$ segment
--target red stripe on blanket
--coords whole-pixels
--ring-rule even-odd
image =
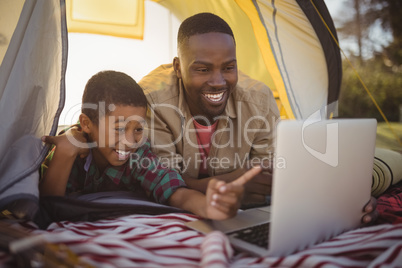
[[[281,266],[281,264],[285,258],[284,257],[280,257],[276,263],[275,261],[272,265],[272,267],[279,267],[280,264]],[[260,263],[264,260],[262,257],[259,263]]]
[[[393,251],[389,257],[389,258],[384,261],[384,264],[389,264],[393,263],[395,259],[399,256],[402,251],[402,245],[401,245],[397,247],[393,250]],[[402,265],[401,263],[400,263],[399,264],[401,267]]]
[[[309,255],[304,255],[299,259],[300,260],[296,262],[292,267],[300,267],[305,260],[311,256]]]
[[[191,267],[198,267],[201,263],[235,267],[318,267],[323,266],[346,267],[374,267],[378,264],[385,264],[389,267],[396,267],[402,260],[402,224],[397,225],[385,224],[367,227],[350,231],[325,242],[286,257],[279,258],[275,257],[257,258],[243,253],[233,256],[227,237],[222,234],[216,236],[202,235],[187,228],[183,223],[197,219],[194,215],[174,213],[156,216],[134,215],[94,222],[61,222],[50,225],[47,231],[39,230],[29,230],[34,234],[44,234],[50,242],[66,244],[74,252],[82,258],[97,267]],[[0,266],[5,263],[9,263],[10,255],[2,253],[0,257]],[[29,224],[25,226],[19,225],[21,229],[33,228]]]

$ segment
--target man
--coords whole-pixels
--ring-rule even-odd
[[[212,176],[228,182],[238,177],[253,165],[262,164],[268,172],[256,176],[246,186],[242,205],[265,204],[266,196],[271,190],[271,174],[268,167],[273,157],[272,144],[275,125],[279,118],[279,112],[274,98],[269,88],[261,82],[254,80],[237,70],[236,45],[232,31],[228,24],[218,16],[208,13],[200,13],[187,19],[181,24],[178,34],[178,57],[174,58],[173,65],[164,65],[158,68],[142,79],[139,83],[144,90],[150,105],[147,120],[154,152],[171,168],[177,168],[189,187],[204,192],[208,183]]]
[[[272,145],[276,122],[281,118],[272,93],[266,85],[247,76],[237,69],[236,48],[234,36],[228,24],[218,16],[208,13],[200,13],[188,18],[182,22],[178,32],[178,57],[174,58],[173,65],[162,65],[153,71],[139,82],[146,95],[150,108],[147,114],[147,120],[154,152],[170,167],[178,170],[189,187],[205,193],[209,181],[213,177],[228,182],[233,181],[253,165],[261,164],[265,171],[256,176],[246,184],[242,203],[243,208],[266,204],[266,198],[271,192],[272,175],[270,165],[281,159],[275,159]],[[363,224],[372,223],[377,217],[376,202],[373,197],[364,208],[365,214],[362,219]]]

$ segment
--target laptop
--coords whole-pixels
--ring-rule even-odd
[[[221,221],[207,220],[200,220],[187,223],[188,226],[203,233],[208,233],[214,230],[219,230],[227,235],[233,247],[241,251],[245,251],[257,256],[285,256],[329,239],[343,232],[360,227],[364,206],[370,200],[377,123],[375,119],[333,119],[334,120],[311,121],[288,120],[279,122],[277,129],[272,191],[271,206],[242,210],[233,218]],[[266,229],[265,234],[254,235],[253,229]],[[250,241],[255,238],[259,238],[260,242]]]

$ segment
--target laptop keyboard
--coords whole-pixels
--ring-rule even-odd
[[[268,249],[268,242],[269,226],[269,222],[263,224],[250,227],[232,232],[229,234],[236,238],[258,246],[263,248]]]

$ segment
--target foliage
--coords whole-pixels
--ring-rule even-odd
[[[396,139],[395,134],[398,135],[400,141],[402,141],[402,123],[390,123],[390,125],[389,125],[384,122],[381,122],[377,124],[377,130],[376,147],[382,148],[389,149],[402,153],[402,144],[398,142],[397,137]]]
[[[342,38],[353,38],[357,43],[359,50],[358,58],[362,59],[362,51],[371,51],[374,53],[382,53],[387,60],[388,64],[398,67],[402,66],[402,0],[344,0],[345,5],[349,11],[354,11],[341,18],[335,18],[335,20],[340,26],[336,29]],[[383,40],[387,32],[392,36],[392,40],[387,41]],[[382,32],[379,37],[378,28]]]
[[[379,55],[369,60],[364,61],[361,65],[358,61],[352,61],[355,69],[360,76],[366,86],[371,93],[389,121],[400,121],[399,107],[402,103],[402,71],[385,65],[383,60]],[[365,118],[370,117],[375,118],[379,121],[385,121],[364,88],[355,72],[346,61],[344,61],[342,86],[339,101],[339,117],[358,118],[356,117]]]
[[[385,30],[389,30],[392,34],[393,40],[384,50],[387,56],[394,65],[402,65],[402,15],[402,0],[369,0],[369,8],[367,12],[366,16],[371,24],[378,20],[381,24],[381,27]]]

